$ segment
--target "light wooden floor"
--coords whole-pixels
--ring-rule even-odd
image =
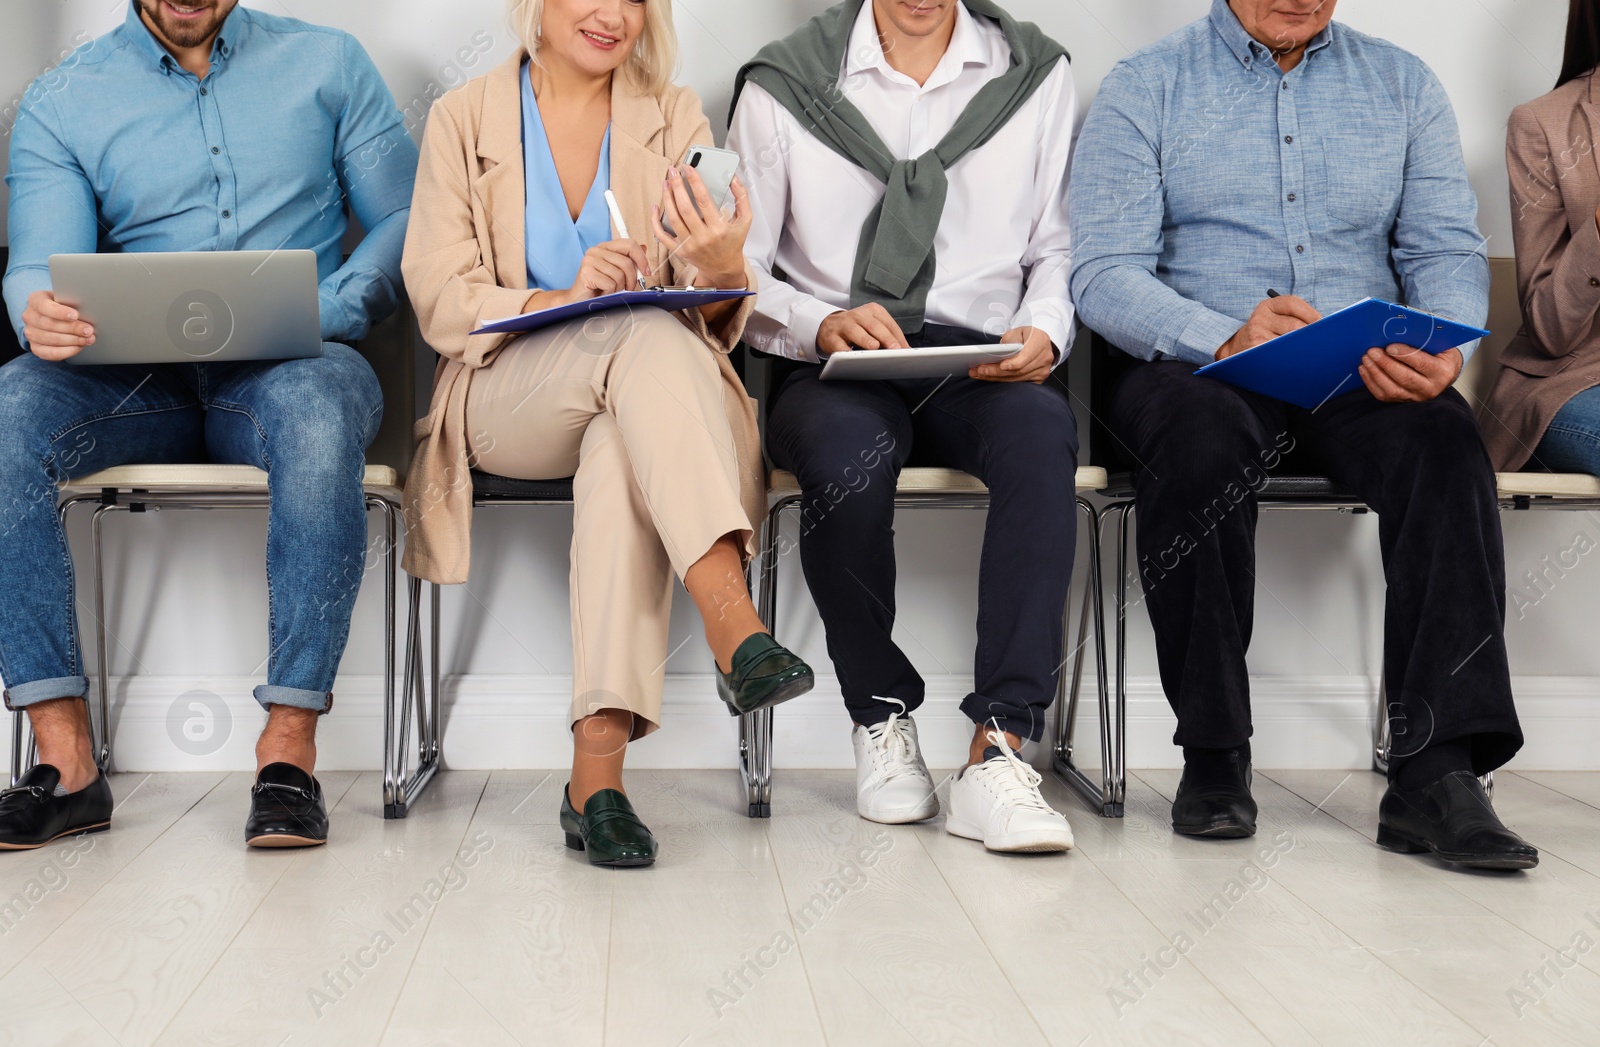
[[[1176,839],[1165,821],[1176,772],[1146,772],[1130,785],[1127,819],[1103,822],[1049,778],[1046,791],[1073,820],[1079,848],[1068,856],[1000,857],[944,833],[940,822],[890,829],[855,818],[848,772],[780,772],[772,821],[743,817],[732,772],[637,772],[629,789],[664,850],[654,869],[597,872],[564,848],[553,818],[564,776],[539,772],[447,772],[404,823],[382,821],[376,775],[327,774],[334,843],[306,852],[248,852],[241,843],[247,775],[119,775],[114,832],[1,859],[0,926],[0,1043],[19,1047],[177,1045],[468,1045],[472,1047],[774,1045],[1441,1044],[1600,1044],[1600,773],[1501,773],[1495,802],[1505,819],[1543,850],[1542,866],[1529,874],[1464,874],[1372,845],[1381,780],[1367,772],[1257,772],[1262,832],[1251,842]]]

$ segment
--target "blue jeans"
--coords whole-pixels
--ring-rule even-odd
[[[0,668],[7,707],[17,709],[48,700],[87,696],[88,683],[81,660],[70,549],[56,509],[58,482],[123,464],[208,462],[256,466],[267,471],[271,496],[266,555],[269,596],[269,682],[255,691],[257,702],[320,710],[328,708],[365,562],[366,519],[362,481],[366,453],[381,421],[382,395],[375,373],[358,353],[343,345],[325,344],[322,358],[276,362],[77,367],[25,355],[0,367],[0,633]]]
[[[1563,406],[1552,421],[1534,452],[1532,465],[1542,465],[1552,471],[1600,475],[1600,386],[1578,393]]]

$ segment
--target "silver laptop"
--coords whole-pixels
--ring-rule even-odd
[[[95,328],[96,341],[68,361],[74,364],[152,364],[294,359],[321,356],[322,348],[316,255],[310,250],[91,254],[57,254],[49,259],[53,293],[57,300],[74,308]]]

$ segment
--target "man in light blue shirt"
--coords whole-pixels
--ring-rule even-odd
[[[1505,582],[1494,477],[1469,405],[1451,387],[1473,346],[1433,356],[1404,346],[1369,347],[1361,366],[1362,387],[1309,410],[1193,374],[1197,367],[1254,346],[1371,295],[1479,326],[1487,313],[1488,268],[1453,113],[1442,86],[1421,60],[1393,45],[1331,22],[1337,0],[1214,0],[1209,16],[1122,61],[1104,81],[1079,139],[1074,167],[1072,295],[1083,321],[1125,355],[1108,423],[1136,470],[1139,557],[1164,689],[1177,715],[1186,768],[1172,811],[1175,831],[1195,836],[1250,836],[1257,809],[1250,795],[1250,714],[1246,655],[1253,619],[1255,495],[1268,472],[1296,445],[1377,511],[1388,586],[1384,665],[1397,742],[1380,814],[1379,843],[1477,868],[1529,868],[1538,852],[1499,823],[1476,776],[1503,764],[1521,745],[1503,638]]]
[[[295,846],[326,841],[326,809],[314,773],[316,717],[327,711],[365,561],[364,457],[383,413],[380,386],[369,364],[347,344],[363,337],[394,309],[418,153],[385,84],[359,43],[344,33],[237,7],[237,0],[131,0],[124,25],[82,47],[28,88],[13,131],[10,162],[10,262],[4,284],[4,302],[28,353],[0,368],[0,593],[0,666],[7,708],[29,710],[41,763],[0,800],[0,849],[25,848],[109,826],[110,792],[91,755],[69,548],[54,509],[57,482],[124,463],[206,461],[257,466],[268,471],[271,493],[266,557],[270,607],[268,681],[254,696],[268,710],[246,838],[254,845]],[[319,264],[323,356],[298,361],[78,367],[64,362],[95,340],[93,328],[52,296],[47,258],[56,253],[269,250],[313,249]],[[350,259],[342,258],[349,210],[368,233]]]

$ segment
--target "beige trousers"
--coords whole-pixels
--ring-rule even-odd
[[[490,365],[471,375],[466,421],[476,469],[530,481],[574,477],[576,504],[570,573],[574,666],[573,723],[602,709],[625,709],[635,714],[634,738],[659,727],[674,572],[680,579],[722,536],[734,534],[741,547],[750,534],[750,522],[741,505],[737,458],[723,403],[722,379],[712,349],[668,313],[650,309],[604,314],[524,336],[504,347]]]

